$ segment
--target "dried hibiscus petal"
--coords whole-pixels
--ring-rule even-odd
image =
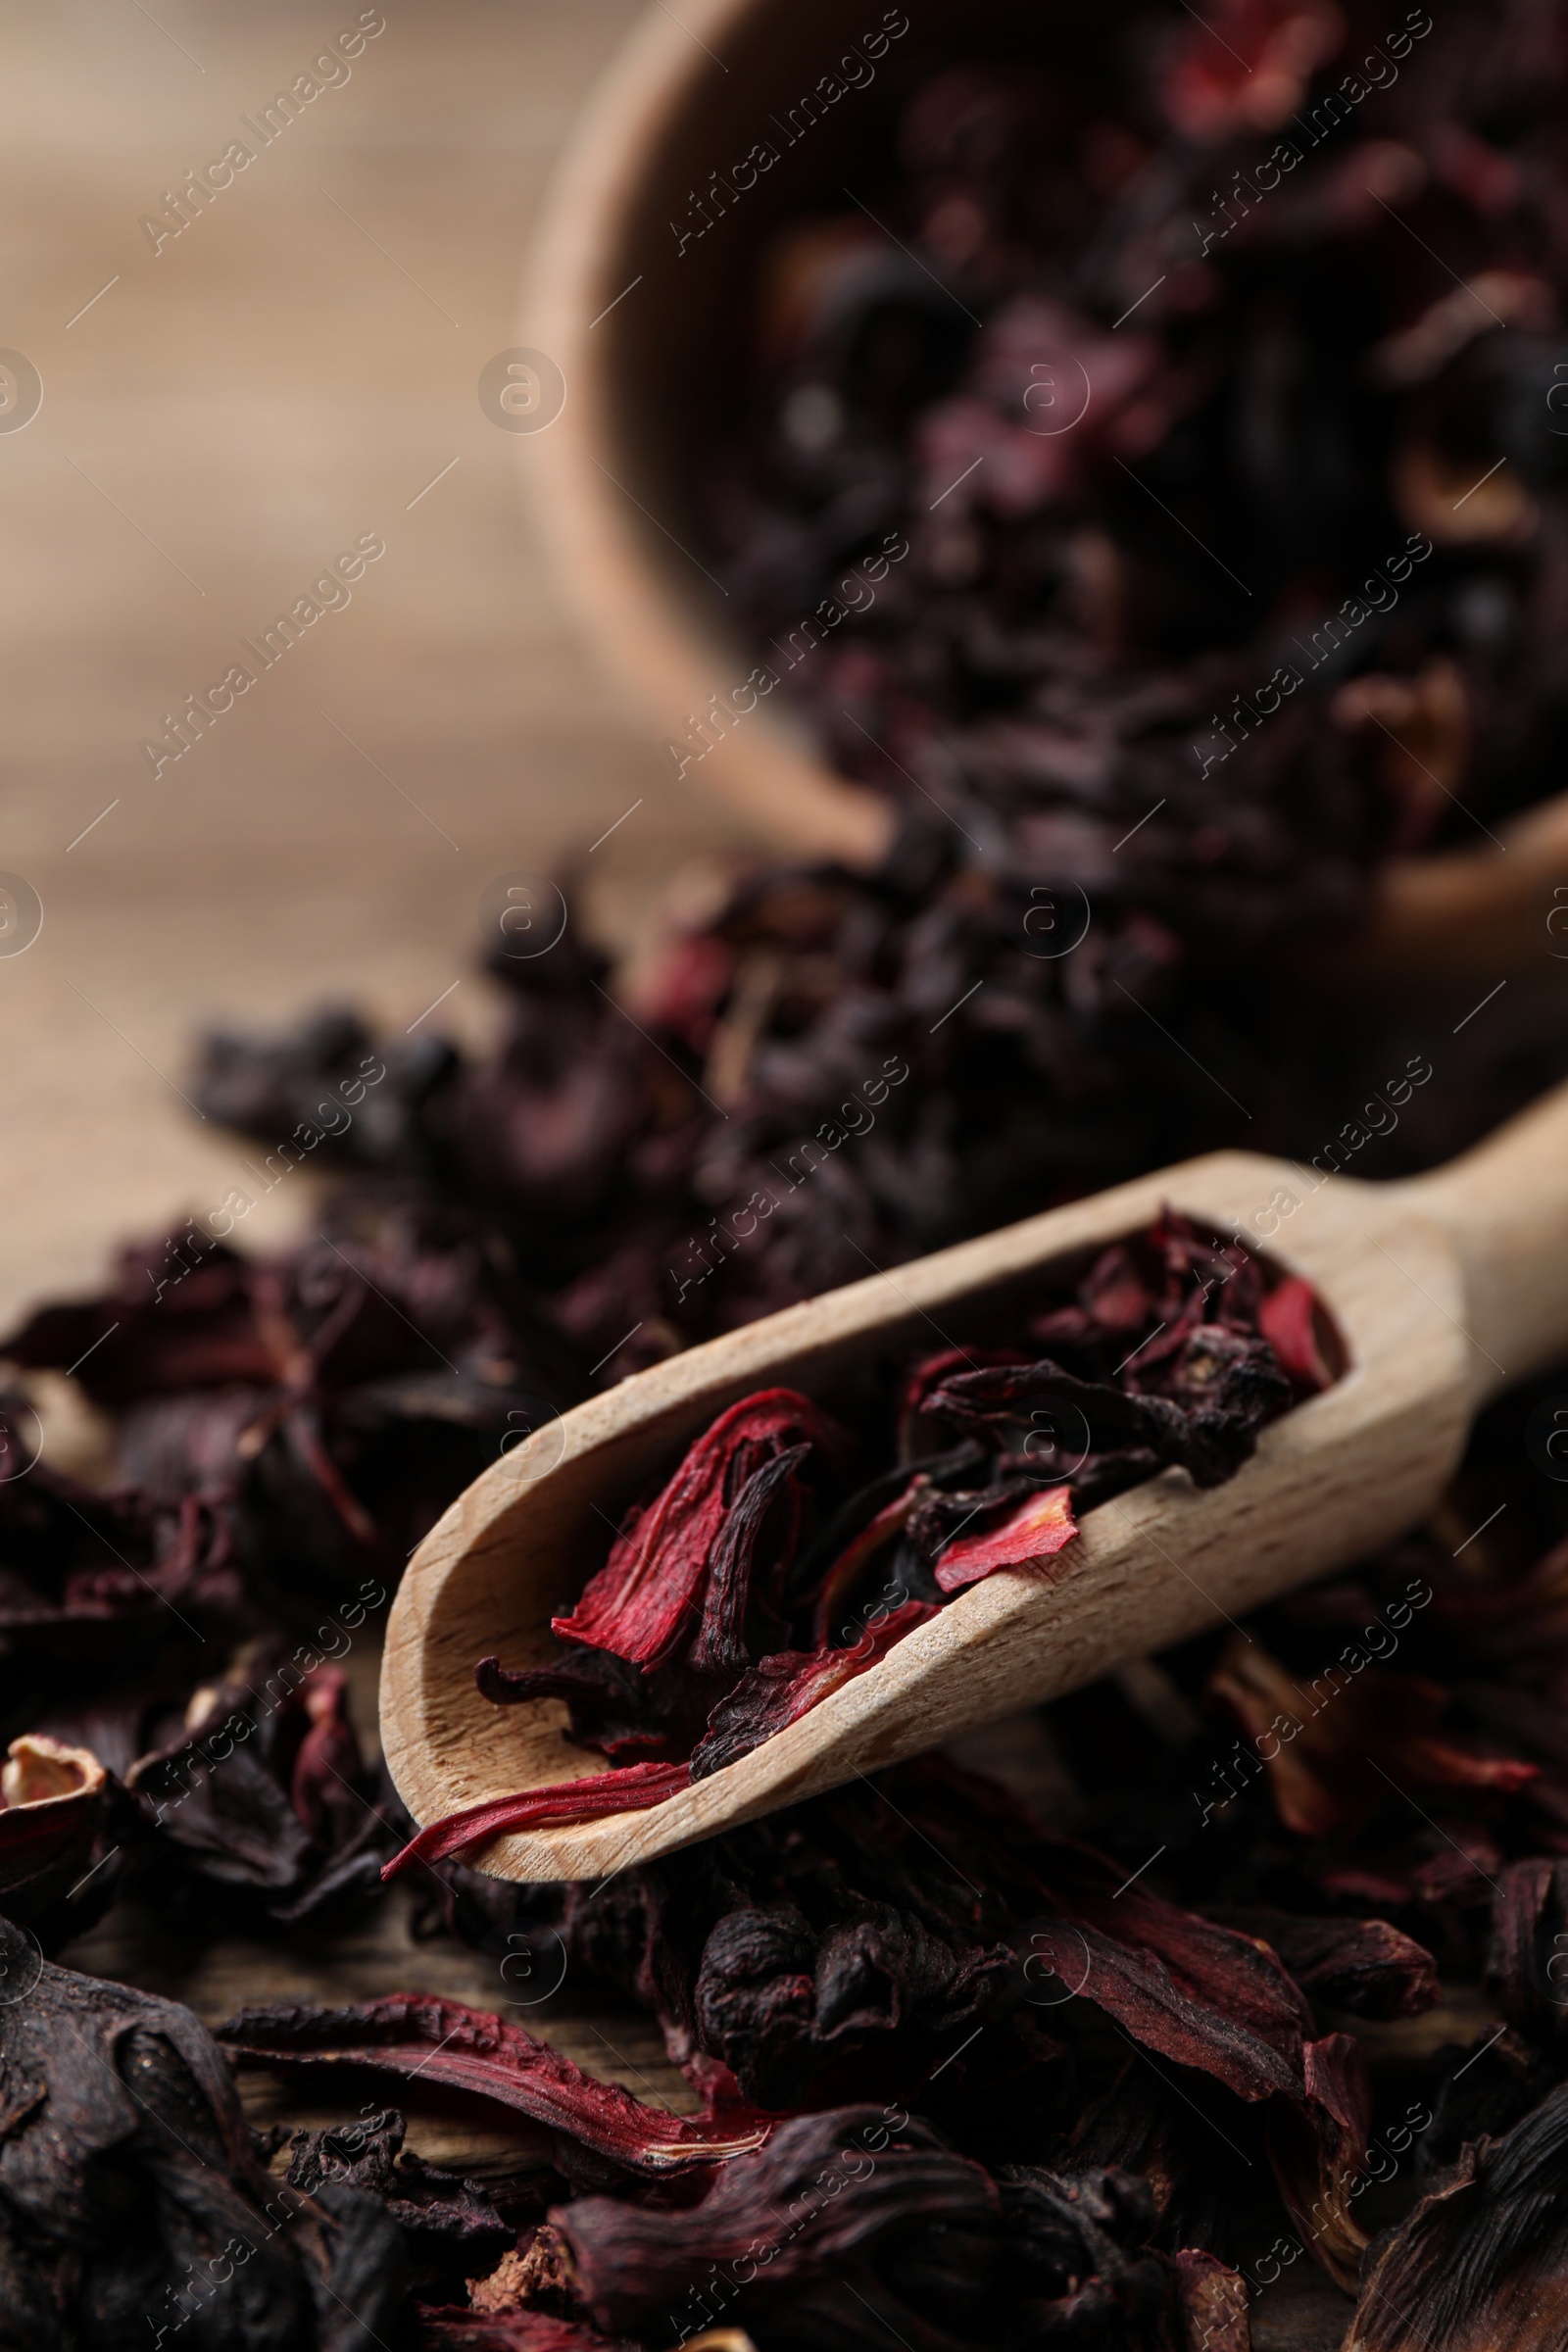
[[[1185,2352],[1251,2352],[1252,2340],[1249,2312],[1249,2291],[1245,2280],[1216,2257],[1200,2248],[1182,2248],[1173,2256],[1186,2338]]]
[[[1078,1532],[1072,1516],[1070,1486],[1049,1488],[1015,1507],[1004,1519],[973,1537],[956,1536],[944,1546],[934,1565],[935,1580],[945,1592],[954,1592],[1004,1568],[1041,1565],[1070,1543]]]
[[[832,1446],[837,1437],[819,1409],[807,1398],[782,1388],[746,1397],[723,1413],[694,1445],[654,1503],[633,1518],[568,1616],[553,1620],[557,1638],[610,1649],[640,1664],[652,1665],[675,1648],[700,1605],[713,1555],[728,1517],[731,1480],[739,1463],[748,1474],[802,1441]]]
[[[918,1443],[921,1421],[929,1416],[940,1418],[940,1408],[932,1402],[949,1378],[963,1369],[1024,1365],[1029,1359],[1016,1348],[967,1349],[950,1347],[918,1361],[906,1374],[901,1390],[898,1408],[900,1451],[904,1458],[922,1450]]]
[[[1124,1335],[1142,1330],[1157,1320],[1152,1297],[1130,1251],[1123,1244],[1114,1244],[1098,1257],[1079,1290],[1079,1310],[1085,1321]],[[1036,1325],[1036,1337],[1046,1337],[1044,1325]]]
[[[418,1994],[404,1994],[336,2009],[285,2005],[242,2011],[219,2030],[219,2039],[238,2062],[286,2070],[354,2067],[443,2085],[477,2095],[632,2171],[662,2175],[717,2162],[760,2147],[769,2127],[747,2116],[683,2118],[649,2107],[618,2086],[598,2082],[525,2031],[459,2002]]]
[[[1314,2257],[1343,2289],[1353,2292],[1368,2234],[1351,2209],[1352,2180],[1366,2154],[1372,2115],[1372,2089],[1361,2045],[1348,2034],[1337,2034],[1304,2044],[1305,2097],[1292,2107],[1282,2103],[1270,2116],[1269,2151],[1285,2202]]]
[[[1300,1393],[1317,1393],[1332,1384],[1332,1375],[1321,1350],[1316,1325],[1316,1298],[1311,1286],[1299,1277],[1284,1277],[1263,1298],[1258,1309],[1258,1328],[1271,1347],[1280,1365]]]
[[[198,1657],[210,1642],[231,1642],[255,1631],[259,1616],[235,1558],[230,1521],[221,1496],[187,1496],[177,1505],[155,1504],[134,1490],[106,1495],[37,1463],[24,1477],[10,1458],[6,1435],[16,1400],[0,1396],[0,1701],[36,1706],[41,1688],[79,1690],[83,1676],[109,1681],[130,1669],[150,1678],[176,1649]]]
[[[688,1788],[691,1778],[690,1764],[648,1762],[481,1802],[427,1825],[383,1867],[382,1878],[391,1879],[416,1863],[467,1854],[501,1835],[518,1830],[604,1818],[624,1811],[646,1809]]]
[[[1169,2059],[1211,2075],[1245,2101],[1304,2096],[1303,2028],[1310,2020],[1304,2002],[1272,1952],[1167,1901],[1141,1883],[1118,1887],[1115,1867],[1090,1849],[1064,1839],[1044,1839],[1038,1869],[1058,1915],[1080,1937],[1089,1960],[1081,1994],[1126,2029],[1136,2041]]]
[[[706,1722],[705,1689],[676,1662],[647,1671],[612,1652],[575,1645],[556,1659],[537,1668],[508,1669],[495,1656],[479,1660],[475,1668],[475,1684],[481,1694],[495,1704],[516,1704],[539,1698],[561,1698],[570,1710],[569,1738],[577,1743],[596,1748],[616,1763],[675,1760],[690,1750]]]
[[[566,2319],[542,2310],[519,2309],[498,2312],[421,2305],[419,2311],[419,2352],[640,2352],[638,2347],[623,2339],[610,2339],[585,2321]],[[688,2352],[695,2352],[694,2339],[688,2339]],[[739,2352],[739,2347],[726,2347],[724,2352]]]
[[[905,1635],[940,1612],[931,1604],[913,1599],[886,1613],[852,1646],[807,1652],[781,1651],[769,1654],[752,1667],[710,1716],[708,1730],[690,1758],[690,1778],[698,1781],[730,1764],[808,1712],[832,1692],[877,1664]]]
[[[373,1895],[393,1838],[348,1717],[346,1680],[340,1668],[321,1665],[305,1674],[275,1643],[268,1643],[249,1659],[249,1676],[196,1690],[172,1736],[134,1763],[126,1779],[157,1832],[153,1867],[171,1885],[193,1883],[227,1910],[286,1923],[346,1912]]]
[[[1187,1343],[1189,1386],[1203,1392],[1188,1405],[1160,1394],[1142,1395],[1106,1382],[1083,1382],[1049,1359],[1023,1367],[979,1370],[952,1375],[931,1397],[929,1409],[968,1421],[1026,1424],[1032,1411],[1041,1409],[1075,1418],[1087,1432],[1086,1453],[1101,1454],[1133,1448],[1186,1469],[1200,1487],[1227,1482],[1254,1451],[1259,1428],[1290,1406],[1292,1395],[1265,1342],[1238,1343],[1218,1325],[1211,1336],[1196,1329]]]
[[[833,1625],[867,1566],[903,1529],[930,1487],[930,1475],[923,1470],[906,1478],[901,1491],[874,1512],[837,1557],[823,1579],[813,1617],[813,1632],[817,1647],[828,1646]]]
[[[753,1603],[753,1576],[764,1525],[777,1500],[787,1496],[792,1504],[790,1533],[784,1544],[785,1557],[792,1553],[801,1516],[796,1473],[810,1449],[803,1444],[787,1448],[762,1462],[742,1481],[728,1505],[709,1562],[701,1624],[689,1654],[687,1669],[696,1676],[739,1670],[747,1665],[752,1654],[746,1639],[748,1609]],[[779,1619],[769,1611],[776,1632],[783,1632]]]
[[[1265,1940],[1308,1998],[1362,2017],[1384,2019],[1417,2015],[1434,2006],[1441,1996],[1433,1954],[1383,1920],[1305,1915],[1255,1905],[1211,1908],[1207,1914],[1233,1930]]]
[[[1452,2174],[1398,2226],[1374,2242],[1368,2257],[1345,2352],[1541,2352],[1568,2335],[1568,2244],[1564,2232],[1564,2181],[1568,2159],[1568,2084],[1561,2084],[1501,2139],[1483,2138],[1464,2147]]]
[[[1563,2005],[1564,1953],[1568,1953],[1568,1861],[1542,1856],[1510,1864],[1501,1870],[1492,1899],[1492,1930],[1486,1961],[1486,1979],[1501,2000],[1508,2022],[1539,2047],[1549,2048],[1563,2040],[1568,2018]]]
[[[948,2148],[930,2126],[901,2110],[858,2105],[791,2119],[776,2128],[765,2146],[723,2167],[698,2205],[680,2212],[602,2198],[579,2199],[550,2217],[570,2249],[581,2292],[600,2327],[667,2338],[717,2322],[758,2329],[764,2342],[795,2316],[794,2338],[815,2313],[820,2333],[857,2340],[870,2314],[877,2341],[887,2329],[927,2351],[985,2339],[976,2326],[976,2301],[995,2278],[1000,2230],[999,2192],[981,2166]]]
[[[1447,1690],[1425,1679],[1377,1667],[1357,1648],[1349,1663],[1336,1663],[1304,1688],[1254,1638],[1232,1635],[1209,1688],[1231,1706],[1263,1755],[1262,1740],[1272,1733],[1276,1748],[1265,1756],[1265,1769],[1282,1821],[1300,1836],[1318,1836],[1364,1817],[1387,1799],[1391,1785],[1515,1791],[1537,1779],[1540,1768],[1526,1759],[1484,1754],[1438,1729],[1451,1702]]]
[[[1200,144],[1218,144],[1239,134],[1268,132],[1285,123],[1302,102],[1311,74],[1340,49],[1345,39],[1345,20],[1332,0],[1223,0],[1200,30],[1184,25],[1173,31],[1159,98],[1171,121],[1189,138]]]

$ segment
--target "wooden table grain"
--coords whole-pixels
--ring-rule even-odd
[[[586,90],[637,13],[635,0],[384,0],[385,27],[264,147],[268,109],[362,13],[281,0],[168,0],[150,13],[125,0],[4,0],[0,198],[7,225],[0,343],[38,370],[43,405],[17,430],[0,376],[0,686],[5,713],[0,863],[41,895],[44,929],[23,955],[0,954],[0,1314],[93,1281],[116,1239],[222,1201],[241,1153],[185,1102],[192,1033],[208,1021],[279,1022],[326,996],[353,999],[398,1035],[452,990],[427,1025],[482,1034],[491,1003],[471,971],[478,899],[493,875],[580,858],[590,910],[612,947],[631,941],[673,868],[743,845],[739,822],[669,780],[667,756],[622,714],[563,613],[530,516],[530,486],[551,463],[550,435],[501,431],[479,406],[479,374],[495,354],[529,341],[522,278],[530,232],[551,165]],[[387,551],[266,670],[244,651],[366,533]],[[256,683],[158,774],[142,747],[238,661]],[[254,157],[172,236],[164,202],[236,140]],[[270,1239],[309,1214],[308,1179],[252,1212],[244,1238]]]

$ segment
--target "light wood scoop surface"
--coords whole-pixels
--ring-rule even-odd
[[[1147,1227],[1166,1202],[1310,1280],[1338,1328],[1348,1362],[1338,1383],[1263,1430],[1256,1454],[1228,1485],[1200,1492],[1176,1469],[1085,1515],[1055,1587],[1029,1571],[1004,1571],[967,1590],[874,1667],[750,1754],[651,1810],[498,1838],[479,1866],[510,1880],[587,1879],[679,1847],[908,1756],[1223,1620],[1376,1548],[1420,1521],[1440,1497],[1482,1402],[1568,1350],[1568,1087],[1446,1168],[1408,1182],[1378,1187],[1242,1152],[1201,1157],[817,1298],[655,1366],[546,1425],[491,1468],[450,1508],[414,1557],[392,1610],[381,1690],[383,1743],[396,1786],[420,1824],[487,1799],[606,1769],[602,1756],[564,1741],[561,1701],[496,1707],[474,1689],[475,1661],[494,1652],[513,1668],[559,1654],[548,1622],[601,1561],[622,1509],[724,1407],[755,1389],[781,1384],[825,1396],[858,1365],[978,1343],[1038,1296],[1044,1269]]]

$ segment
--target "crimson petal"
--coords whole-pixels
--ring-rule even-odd
[[[622,1811],[647,1809],[687,1788],[691,1776],[689,1764],[648,1762],[488,1800],[427,1824],[382,1870],[382,1879],[390,1879],[416,1862],[437,1860],[464,1853],[506,1832],[603,1818]]]
[[[649,2107],[618,2085],[595,2081],[563,2055],[521,2029],[461,2002],[412,1992],[338,2008],[281,2005],[244,2010],[217,2031],[220,2042],[238,2063],[291,2069],[355,2067],[468,2092],[516,2113],[636,2172],[663,2174],[729,2159],[761,2147],[770,2126],[745,2109],[723,2123],[709,2115],[686,2118]]]
[[[807,1713],[837,1689],[875,1666],[904,1636],[940,1613],[933,1603],[910,1600],[892,1610],[854,1646],[806,1652],[778,1651],[760,1659],[711,1711],[707,1734],[692,1754],[690,1772],[692,1780],[705,1778],[746,1754]]]
[[[552,1622],[556,1637],[610,1650],[648,1666],[674,1647],[705,1588],[710,1558],[729,1514],[727,1495],[732,1464],[750,1454],[749,1471],[802,1439],[830,1443],[835,1434],[826,1418],[810,1400],[785,1388],[746,1396],[722,1414],[690,1448],[657,1499],[619,1535],[604,1567],[590,1580],[572,1612]]]
[[[934,1567],[935,1580],[944,1592],[955,1592],[1004,1568],[1042,1564],[1071,1542],[1078,1532],[1071,1510],[1072,1492],[1069,1486],[1055,1486],[1028,1498],[998,1525],[971,1537],[956,1536],[941,1553]]]

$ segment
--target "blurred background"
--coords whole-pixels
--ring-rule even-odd
[[[579,856],[588,920],[611,946],[630,945],[668,874],[745,844],[739,819],[670,787],[667,759],[616,705],[553,594],[529,510],[530,473],[551,463],[551,437],[497,430],[476,396],[486,362],[529,337],[521,277],[550,167],[592,81],[639,11],[635,0],[384,0],[385,29],[179,234],[154,247],[141,222],[242,130],[360,11],[212,0],[59,0],[43,11],[12,3],[0,98],[0,195],[9,228],[0,343],[38,370],[43,404],[24,429],[0,432],[0,644],[7,720],[0,863],[42,897],[44,928],[25,954],[1,958],[0,1312],[94,1284],[113,1241],[219,1200],[239,1176],[240,1145],[202,1121],[182,1097],[196,1031],[226,1020],[273,1025],[328,995],[351,1000],[395,1036],[450,990],[431,1021],[470,1041],[487,1033],[490,988],[473,970],[479,895],[494,875]],[[387,552],[191,750],[154,778],[141,747],[365,533]],[[247,1223],[252,1248],[298,1226],[315,1179],[304,1173]]]

